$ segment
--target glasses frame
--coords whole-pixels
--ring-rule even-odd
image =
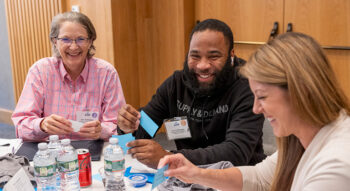
[[[66,37],[61,38],[57,37],[54,39],[59,40],[64,44],[68,46],[71,46],[73,42],[78,46],[80,47],[85,46],[87,45],[89,40],[91,39],[89,38],[79,37],[75,39],[73,39]],[[64,42],[68,40],[69,40],[69,42]]]

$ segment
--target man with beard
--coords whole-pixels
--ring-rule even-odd
[[[264,119],[262,115],[254,115],[252,111],[254,99],[247,80],[240,77],[237,72],[239,66],[245,64],[243,60],[234,56],[233,45],[233,34],[229,27],[221,21],[213,19],[208,19],[197,24],[191,33],[189,51],[182,71],[175,71],[159,88],[148,104],[141,109],[147,114],[160,126],[165,121],[184,121],[184,125],[190,133],[186,134],[186,129],[179,129],[173,122],[172,130],[166,130],[172,136],[183,135],[175,139],[177,150],[173,151],[167,151],[154,141],[140,125],[140,113],[134,108],[127,104],[118,113],[118,134],[133,133],[137,140],[127,144],[131,148],[128,152],[135,158],[150,167],[156,168],[160,158],[168,154],[181,153],[192,162],[197,165],[208,164],[223,161],[231,161],[235,166],[244,165],[253,165],[265,158],[262,145],[262,129]]]

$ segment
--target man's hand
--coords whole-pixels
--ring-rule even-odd
[[[168,155],[173,154],[169,152],[164,150],[158,143],[153,140],[147,139],[139,139],[128,143],[127,146],[132,148],[128,150],[129,155],[131,153],[133,158],[135,158],[142,163],[152,168],[157,168],[158,163],[160,159],[166,155]]]
[[[135,108],[128,104],[126,104],[120,109],[118,113],[118,117],[117,124],[120,129],[125,133],[132,133],[137,130],[140,123],[140,119],[141,115]]]
[[[40,124],[40,129],[45,132],[51,135],[64,135],[73,132],[73,130],[71,126],[71,122],[68,120],[58,115],[53,114],[49,116],[44,118]]]
[[[100,121],[96,120],[97,121],[92,121],[84,123],[84,124],[81,128],[79,132],[80,135],[84,137],[95,139],[99,139],[101,136],[101,131],[102,129]]]

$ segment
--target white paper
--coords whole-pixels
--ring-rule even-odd
[[[130,173],[156,173],[157,171],[156,169],[150,168],[143,164],[137,161],[137,159],[132,158],[130,159],[129,160],[129,165],[131,166]]]
[[[8,153],[13,153],[11,152],[15,153],[19,148],[22,142],[22,139],[0,139],[0,144],[4,144],[8,143],[11,145],[7,146],[0,146],[0,156],[2,156]]]
[[[78,132],[80,129],[84,124],[84,123],[78,121],[70,120],[68,120],[72,123],[72,127],[74,132]]]
[[[23,168],[20,168],[16,173],[4,187],[3,191],[34,191],[34,189],[30,181]]]

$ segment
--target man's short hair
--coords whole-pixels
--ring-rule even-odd
[[[197,32],[201,32],[206,30],[210,30],[219,32],[223,33],[225,39],[229,46],[229,50],[230,52],[233,48],[234,44],[233,34],[229,26],[223,22],[219,20],[215,19],[206,19],[201,22],[197,23],[193,29],[190,35],[190,42],[191,42],[193,34]]]

